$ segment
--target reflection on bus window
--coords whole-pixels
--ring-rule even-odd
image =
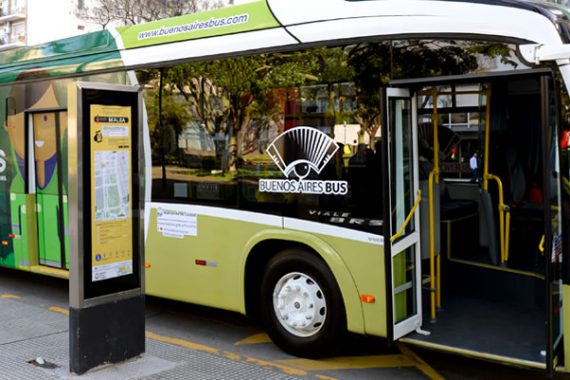
[[[358,81],[364,82],[364,72],[359,78],[355,71],[365,69],[360,55],[351,56],[356,47],[327,49],[317,49],[291,54],[270,54],[182,65],[157,71],[139,71],[139,79],[145,82],[145,100],[148,105],[155,104],[148,109],[153,155],[153,199],[158,200],[222,206],[269,213],[331,224],[380,234],[382,230],[382,198],[380,182],[380,138],[379,85],[365,90],[359,89]],[[263,191],[264,182],[282,186],[285,179],[304,183],[305,189]],[[296,160],[306,160],[308,166],[286,171],[286,166]],[[297,144],[297,148],[277,148],[280,139],[290,139],[289,144]],[[305,131],[303,137],[283,136],[295,128]]]
[[[468,41],[409,40],[368,43],[332,48],[321,48],[291,53],[272,53],[180,65],[159,70],[149,69],[137,73],[144,86],[151,132],[153,167],[153,200],[195,204],[217,205],[311,220],[382,234],[382,203],[385,196],[381,180],[380,88],[394,79],[464,74],[488,71],[526,68],[516,59],[511,45]],[[470,174],[467,160],[474,150],[480,150],[479,131],[485,119],[480,116],[486,100],[479,85],[456,85],[439,88],[437,103],[445,153],[442,161],[443,177],[468,178]],[[324,160],[296,170],[308,170],[301,176],[303,181],[328,181],[331,187],[346,182],[347,192],[344,196],[328,191],[260,191],[262,180],[276,181],[289,177],[292,172],[284,173],[277,154],[272,157],[268,149],[277,138],[292,129],[300,127],[314,128],[334,141],[336,148],[311,159]],[[427,94],[419,97],[419,133],[425,135],[426,146],[430,146],[434,99]],[[314,141],[304,143],[323,148]]]

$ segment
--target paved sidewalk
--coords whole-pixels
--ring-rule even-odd
[[[208,379],[240,380],[247,379],[280,380],[301,378],[287,373],[287,369],[279,369],[270,365],[248,364],[246,358],[242,361],[224,357],[224,353],[208,352],[204,350],[172,344],[155,338],[150,340],[147,333],[146,346],[146,354],[141,358],[125,363],[105,367],[80,376],[69,374],[69,320],[65,314],[24,303],[16,298],[0,298],[0,380],[71,379],[106,380],[146,379],[191,379],[195,380]],[[37,364],[36,358],[41,358],[42,365]]]

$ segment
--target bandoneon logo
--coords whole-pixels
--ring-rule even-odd
[[[259,192],[284,193],[325,194],[345,195],[348,191],[348,183],[344,181],[327,181],[307,179],[311,174],[318,176],[333,157],[339,148],[335,141],[324,133],[315,128],[303,126],[299,126],[286,131],[274,139],[266,150],[268,154],[287,178],[286,180],[272,180],[260,179],[259,184]]]

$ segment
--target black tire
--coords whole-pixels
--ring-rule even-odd
[[[321,357],[333,354],[338,341],[343,336],[346,329],[346,321],[344,305],[339,288],[332,274],[326,264],[319,258],[305,251],[297,249],[285,249],[272,258],[268,263],[263,274],[261,290],[261,317],[266,330],[272,341],[284,351],[295,356],[314,358]],[[301,321],[302,325],[308,319],[312,316],[305,330],[292,326],[294,320]],[[287,305],[291,313],[277,311],[280,305]],[[302,288],[298,291],[292,291],[292,297],[285,289],[288,284],[290,288]],[[274,297],[277,285],[282,292],[276,292]],[[317,308],[310,308],[311,304],[316,304]],[[279,303],[285,298],[285,303]]]

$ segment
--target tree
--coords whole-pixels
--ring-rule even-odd
[[[344,112],[342,105],[345,99],[341,85],[352,81],[354,76],[353,66],[349,65],[348,58],[347,49],[343,48],[332,49],[324,48],[319,48],[309,51],[316,61],[316,65],[314,74],[318,83],[326,86],[328,102],[327,116],[329,116],[333,125],[344,122]]]
[[[79,17],[95,24],[101,25],[103,29],[111,25],[131,25],[165,18],[177,16],[220,7],[226,5],[227,0],[92,0],[90,5],[81,7],[78,11]]]
[[[206,63],[196,63],[179,65],[165,70],[164,75],[165,85],[171,87],[186,100],[195,120],[200,121],[211,135],[220,132],[231,137],[229,169],[235,169],[235,158],[258,149],[257,140],[261,133],[271,124],[282,125],[283,101],[278,90],[286,88],[294,88],[318,79],[312,72],[316,71],[317,62],[314,54],[305,52],[297,53],[278,53],[211,61]]]
[[[354,81],[356,89],[357,107],[355,115],[356,121],[360,124],[362,131],[366,132],[369,136],[370,145],[374,145],[374,139],[381,125],[381,111],[380,106],[381,102],[380,87],[385,86],[389,83],[391,70],[390,49],[390,42],[383,42],[381,43],[370,43],[357,45],[352,48],[349,54],[349,62],[354,71]]]
[[[354,69],[354,80],[357,96],[357,107],[355,118],[370,138],[371,144],[381,124],[380,97],[380,87],[388,85],[391,80],[402,78],[415,78],[460,75],[477,70],[482,56],[490,60],[498,60],[501,64],[516,67],[516,63],[512,58],[511,48],[507,45],[499,43],[486,43],[474,41],[426,40],[405,40],[374,43],[367,43],[355,45],[349,52],[349,63]]]
[[[166,154],[172,154],[175,150],[177,137],[181,134],[185,126],[191,119],[191,115],[186,104],[182,102],[176,101],[176,97],[172,96],[172,90],[168,88],[164,90],[165,94],[162,99],[162,105],[158,107],[158,98],[152,90],[145,94],[145,103],[148,105],[153,104],[153,107],[147,107],[148,113],[148,121],[150,133],[153,137],[151,140],[154,144],[160,143]],[[158,152],[160,147],[153,145],[153,152]],[[159,108],[161,113],[159,116]]]
[[[165,82],[183,96],[187,103],[189,108],[197,121],[201,122],[211,136],[220,131],[225,132],[228,118],[227,106],[223,102],[222,89],[213,84],[211,72],[216,77],[218,71],[216,62],[213,63],[205,63],[183,64],[169,68],[164,71]]]

